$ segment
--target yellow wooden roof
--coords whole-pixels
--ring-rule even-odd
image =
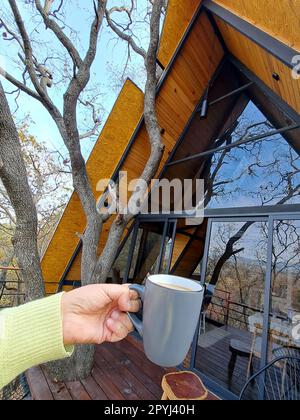
[[[165,68],[169,64],[179,44],[193,17],[202,3],[202,0],[191,0],[185,1],[169,0],[168,9],[163,28],[158,56],[159,61]]]
[[[300,27],[300,0],[215,0],[216,3],[224,7],[233,13],[277,39],[300,52],[300,35],[299,31]]]
[[[242,34],[220,19],[216,19],[227,46],[232,54],[260,79],[272,90],[277,94],[296,111],[300,114],[300,79],[295,79],[292,77],[291,68],[288,67],[277,58]],[[272,74],[277,73],[280,77],[280,81],[275,81]]]

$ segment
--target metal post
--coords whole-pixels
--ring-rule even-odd
[[[203,260],[201,276],[201,282],[204,287],[205,281],[206,271],[208,259],[210,241],[211,237],[212,225],[213,220],[209,218],[208,224],[206,238],[204,253]],[[198,344],[199,337],[201,325],[202,312],[200,315],[197,327],[192,346],[192,351],[190,364],[190,368],[191,370],[195,368],[195,364],[196,360]]]
[[[268,361],[268,349],[269,345],[268,341],[270,320],[271,304],[272,277],[273,246],[274,232],[274,217],[270,215],[268,223],[268,241],[267,258],[267,262],[265,282],[264,310],[263,332],[262,335],[262,346],[261,353],[262,351],[261,364],[261,370],[267,365]],[[259,384],[260,394],[261,395],[264,400],[264,379],[263,375]]]
[[[209,103],[209,106],[212,106],[220,102],[237,94],[243,92],[248,89],[254,85],[254,82],[251,81],[245,85],[221,97]]]
[[[270,215],[268,223],[269,224],[268,229],[268,239],[267,262],[265,284],[264,310],[264,320],[262,342],[262,348],[261,369],[267,364],[268,360],[268,347],[269,325],[269,319],[271,311],[271,301],[272,279],[272,271],[273,251],[274,229],[274,217]]]

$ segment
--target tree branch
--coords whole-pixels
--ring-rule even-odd
[[[0,67],[0,75],[1,75],[8,81],[19,89],[23,91],[25,93],[29,95],[35,99],[41,102],[42,102],[42,98],[34,91],[15,78]]]
[[[160,20],[164,0],[158,0],[154,2],[151,18],[150,41],[148,51],[145,57],[145,64],[147,72],[147,81],[145,91],[144,116],[151,149],[151,153],[141,177],[149,185],[152,179],[155,175],[159,167],[163,155],[164,147],[161,135],[161,130],[158,123],[156,108],[156,95],[157,89],[156,66],[157,53],[159,44],[160,28]],[[118,215],[112,224],[106,244],[95,268],[95,272],[92,273],[92,281],[104,282],[108,276],[117,253],[120,242],[126,226],[132,219],[134,215],[130,213],[126,215]],[[136,205],[140,201],[141,197],[144,193],[137,188],[130,200]],[[129,204],[128,208],[132,207]]]
[[[112,20],[111,15],[115,12],[125,12],[129,17],[131,21],[131,15],[133,8],[129,9],[125,7],[114,7],[110,9],[106,9],[105,14],[107,21],[107,22],[110,27],[118,36],[121,39],[128,43],[132,49],[146,60],[147,56],[147,52],[142,48],[137,45],[132,36],[131,36],[127,34],[116,25],[116,23]]]
[[[2,18],[1,20],[0,18],[0,23],[2,24],[8,34],[9,33],[11,35],[12,39],[15,39],[19,45],[22,50],[24,51],[24,45],[23,45],[21,40],[18,36],[18,35],[13,32],[5,23]]]
[[[37,223],[38,223],[36,210],[29,185],[21,148],[18,136],[1,83],[0,84],[0,137],[1,141],[0,156],[0,160],[2,164],[0,168],[0,177],[6,190],[15,212],[16,218],[16,226],[14,238],[14,246],[19,265],[22,270],[22,276],[26,285],[28,295],[31,300],[44,296],[44,286],[39,257],[37,243]]]
[[[39,95],[43,97],[45,93],[41,87],[39,81],[38,77],[35,71],[33,52],[30,40],[23,21],[21,16],[17,5],[15,0],[8,0],[16,22],[18,28],[23,41],[24,47],[25,59],[25,63],[29,73],[30,77],[35,88]]]
[[[78,68],[82,66],[83,62],[78,51],[72,42],[65,34],[58,24],[54,20],[50,18],[47,12],[42,6],[40,0],[35,0],[36,8],[42,17],[44,21],[46,28],[51,29],[61,43],[65,48],[69,54],[72,59],[74,64]]]
[[[85,133],[80,134],[79,137],[80,140],[85,140],[83,139],[89,138],[96,135],[97,133],[98,128],[101,126],[102,122],[101,121],[97,123],[96,123],[93,128]]]
[[[96,55],[97,49],[98,36],[101,28],[105,12],[106,4],[107,4],[107,0],[97,0],[98,2],[98,6],[97,8],[94,2],[95,8],[95,12],[96,16],[92,24],[90,32],[90,38],[89,47],[86,55],[84,60],[84,64],[85,68],[90,69],[91,66],[94,61]]]
[[[149,183],[156,173],[160,164],[164,149],[161,133],[161,129],[158,122],[156,110],[157,76],[156,78],[157,53],[159,45],[160,31],[160,22],[162,10],[164,4],[164,0],[158,0],[154,3],[151,17],[150,30],[150,43],[146,58],[147,79],[145,91],[144,117],[151,147],[151,154],[142,175],[142,179]]]

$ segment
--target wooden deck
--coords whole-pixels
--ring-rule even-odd
[[[196,359],[196,368],[203,374],[208,377],[223,388],[230,391],[238,397],[247,380],[247,371],[249,359],[238,357],[235,367],[232,379],[229,381],[229,376],[228,367],[231,356],[231,353],[229,349],[231,340],[239,340],[249,346],[251,350],[252,341],[253,337],[251,333],[228,326],[219,328],[214,327],[208,334],[211,342],[210,346],[208,341],[206,346],[206,341],[205,336],[202,336],[199,343]],[[260,359],[254,357],[253,362],[254,372],[258,371],[260,366]],[[249,399],[256,399],[257,396],[255,394],[249,395]]]
[[[160,400],[162,396],[161,384],[162,378],[165,374],[174,370],[160,368],[147,360],[142,348],[141,342],[130,336],[129,338],[120,343],[114,344],[105,344],[98,346],[95,359],[95,365],[91,376],[87,379],[80,382],[64,383],[53,383],[41,367],[34,368],[27,372],[27,378],[33,400],[153,400]],[[208,399],[211,400],[217,400],[218,398],[211,394]]]

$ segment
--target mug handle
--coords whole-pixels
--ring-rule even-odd
[[[128,312],[128,316],[132,323],[135,328],[140,335],[142,338],[143,336],[143,323],[135,314],[129,313]],[[145,287],[140,285],[134,284],[133,284],[129,286],[129,289],[132,290],[136,291],[140,297],[142,302],[144,302],[145,291]]]

